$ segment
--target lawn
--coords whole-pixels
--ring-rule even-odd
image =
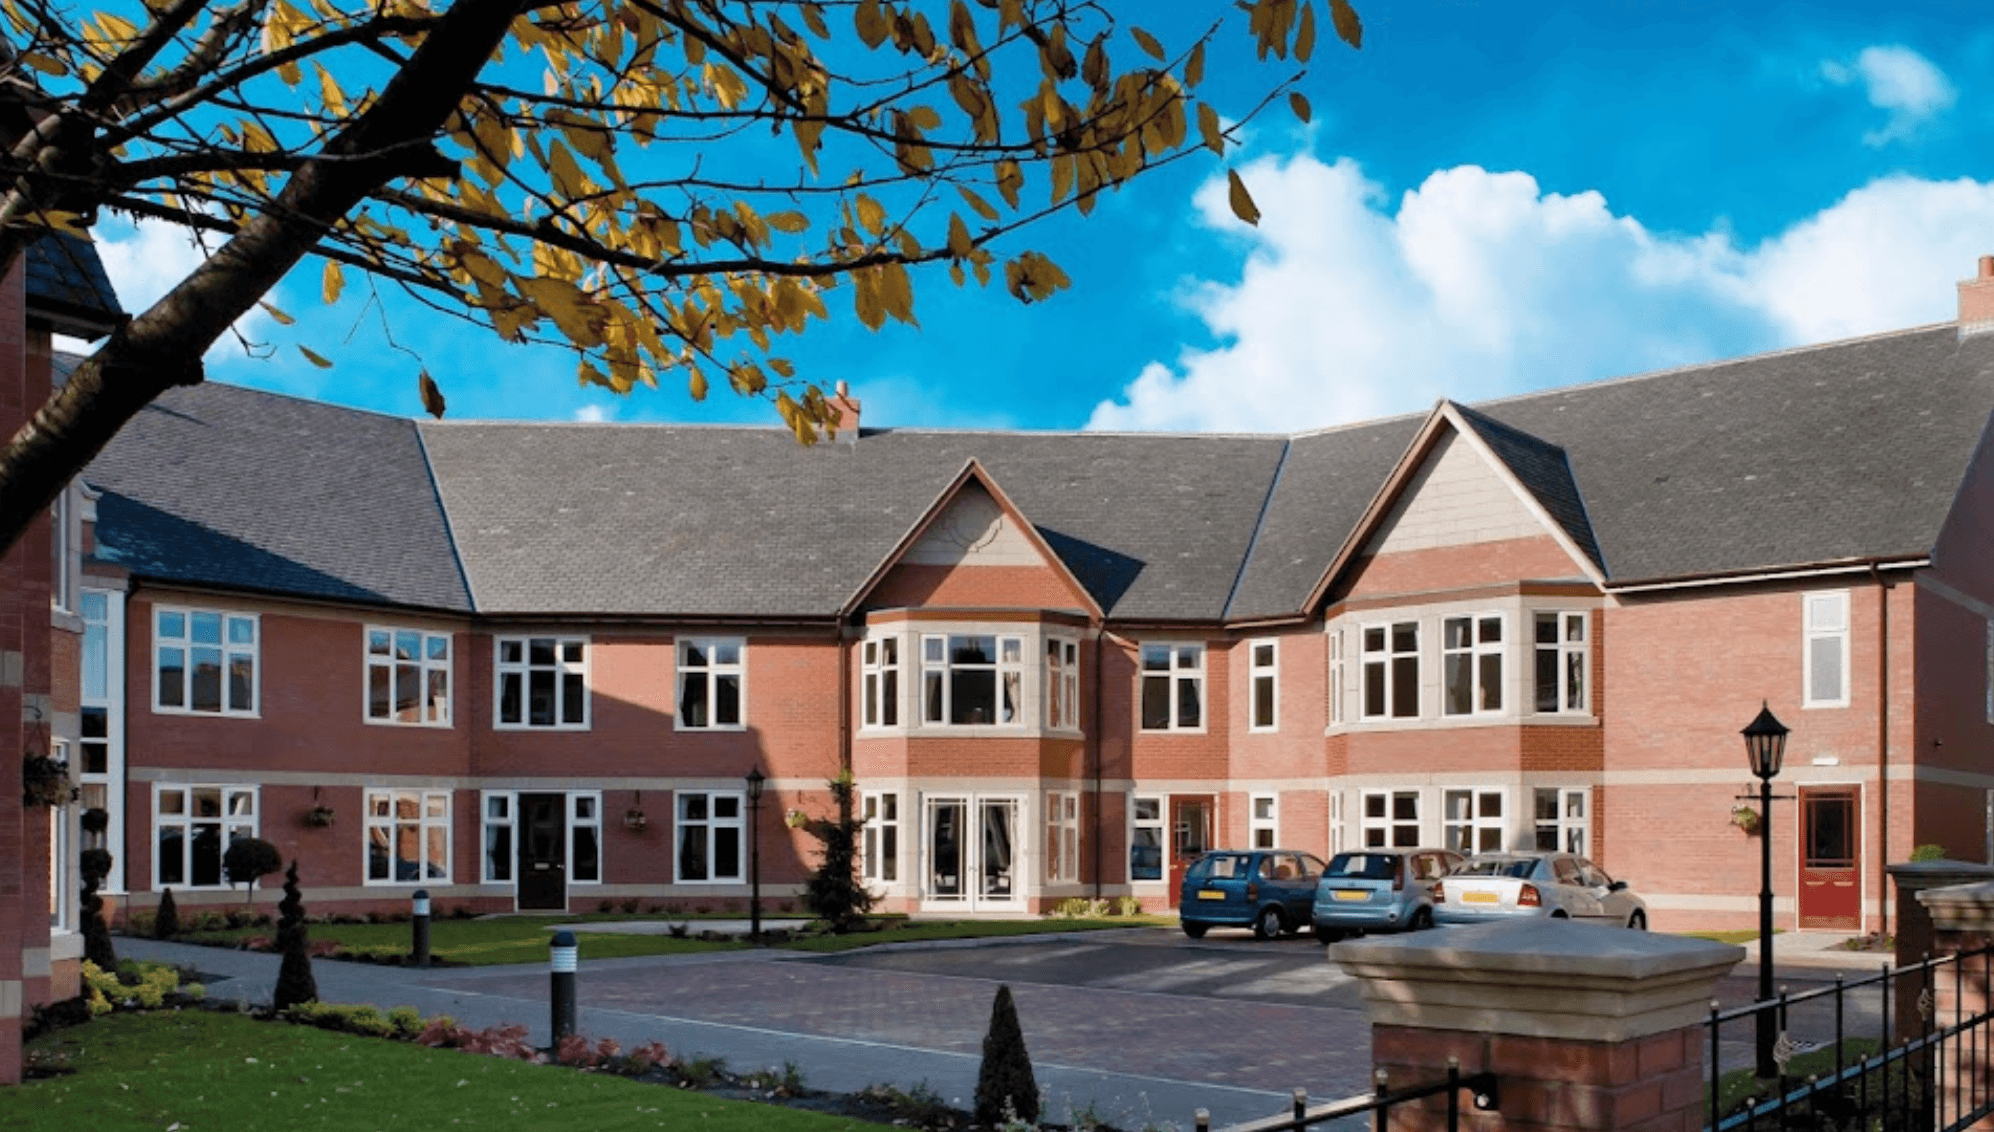
[[[201,1011],[113,1015],[43,1036],[28,1047],[33,1064],[61,1062],[77,1072],[10,1089],[0,1109],[0,1129],[39,1132],[277,1128],[381,1130],[497,1127],[614,1132],[628,1129],[697,1128],[702,1132],[831,1132],[877,1128],[857,1120],[739,1101],[596,1074]]]
[[[1754,1069],[1748,1068],[1726,1072],[1719,1081],[1719,1112],[1730,1115],[1745,1098],[1759,1096]],[[1794,1087],[1810,1076],[1828,1077],[1836,1070],[1836,1051],[1830,1046],[1794,1056],[1785,1070]],[[1842,1044],[1842,1064],[1846,1066],[1877,1054],[1881,1046],[1874,1040],[1863,1038],[1846,1038]],[[1893,1089],[1901,1091],[1903,1066],[1891,1069]],[[1872,1090],[1881,1096],[1881,1076],[1871,1070]]]

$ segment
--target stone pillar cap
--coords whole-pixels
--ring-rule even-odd
[[[1746,956],[1743,947],[1708,940],[1551,919],[1531,919],[1344,942],[1332,948],[1332,959],[1360,981],[1373,1023],[1600,1041],[1621,1041],[1680,1028],[1706,1018],[1715,983]]]
[[[1958,874],[1994,877],[1994,864],[1946,859],[1896,863],[1885,866],[1890,875],[1915,877],[1927,875],[1945,875]]]
[[[1994,880],[1927,889],[1915,893],[1918,901],[1925,905],[1932,918],[1934,929],[1942,931],[1968,931],[1985,930],[1994,925]]]

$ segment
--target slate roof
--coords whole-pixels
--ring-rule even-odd
[[[94,246],[88,239],[52,231],[29,245],[26,254],[26,290],[32,312],[53,321],[60,332],[90,339],[107,334],[125,315]]]
[[[973,457],[1113,618],[1124,621],[1252,620],[1296,615],[1427,418],[1407,416],[1295,435],[1172,435],[866,430],[859,441],[799,448],[782,429],[701,426],[420,422],[397,419],[210,383],[172,392],[140,415],[85,474],[108,494],[99,505],[102,553],[144,577],[495,614],[828,618],[838,612]],[[1952,324],[1487,402],[1460,415],[1615,585],[1931,553],[1994,407],[1994,334],[1960,340]]]

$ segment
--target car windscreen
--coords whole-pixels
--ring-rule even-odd
[[[1327,871],[1328,877],[1389,881],[1397,876],[1398,856],[1392,855],[1357,853],[1341,853],[1334,856]]]
[[[1212,879],[1216,880],[1245,878],[1248,873],[1249,858],[1245,855],[1235,854],[1219,854],[1202,858],[1191,866],[1187,874],[1189,878],[1199,880]]]
[[[1539,863],[1534,859],[1470,859],[1455,869],[1453,876],[1498,876],[1520,878],[1529,878]]]

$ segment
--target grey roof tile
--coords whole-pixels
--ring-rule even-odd
[[[1552,519],[1594,565],[1604,568],[1582,497],[1563,449],[1464,406],[1457,406],[1462,416]]]
[[[56,322],[62,332],[95,339],[108,331],[125,315],[92,242],[66,233],[51,232],[29,245],[25,257],[26,291],[32,311]]]

